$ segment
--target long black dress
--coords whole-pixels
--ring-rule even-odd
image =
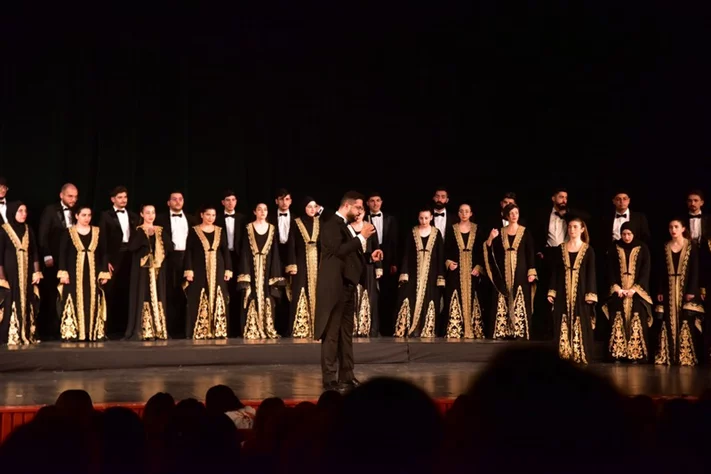
[[[108,262],[101,250],[99,227],[92,226],[90,232],[85,235],[80,234],[75,226],[71,228],[61,237],[58,273],[58,280],[68,275],[70,283],[65,285],[60,283],[58,287],[59,299],[60,335],[62,340],[73,341],[100,341],[106,339],[105,328],[107,314],[105,296],[99,280],[108,280],[112,277],[108,271]]]
[[[484,261],[487,274],[492,283],[492,291],[491,306],[493,330],[492,338],[497,339],[509,338],[524,339],[529,339],[532,313],[536,289],[536,282],[528,283],[528,277],[533,276],[537,278],[534,256],[534,243],[530,232],[520,224],[515,235],[507,235],[508,226],[502,228],[498,236],[493,240],[490,248],[485,241],[482,245]]]
[[[560,252],[553,263],[550,285],[548,296],[555,298],[553,308],[555,339],[558,344],[558,351],[561,358],[584,364],[588,364],[593,353],[595,318],[595,304],[598,300],[595,267],[595,256],[593,248],[584,242],[578,252],[569,252],[564,243],[559,246]],[[589,305],[587,301],[594,302]]]
[[[439,306],[440,294],[439,288],[445,286],[444,269],[443,243],[440,233],[436,227],[432,226],[430,234],[426,237],[421,237],[417,226],[412,229],[411,237],[406,240],[406,246],[400,272],[399,284],[398,312],[396,316],[395,337],[435,337],[436,327],[436,315],[441,313]]]
[[[224,276],[232,276],[231,260],[228,249],[226,235],[221,227],[215,226],[213,232],[204,232],[199,225],[193,227],[189,232],[186,244],[185,265],[185,276],[193,275],[193,282],[184,282],[187,300],[187,310],[186,333],[187,337],[198,340],[206,339],[227,338],[229,322],[229,294]]]
[[[664,261],[665,267],[659,271],[661,279],[657,293],[663,295],[663,303],[655,306],[655,312],[663,314],[663,323],[660,331],[659,342],[655,359],[655,364],[662,365],[669,365],[676,364],[684,366],[694,366],[698,364],[698,357],[701,341],[701,319],[705,310],[699,301],[699,263],[697,245],[685,238],[680,252],[673,252],[669,241],[664,247]],[[691,301],[685,301],[685,295],[695,295]]]
[[[378,309],[379,291],[379,278],[383,275],[382,261],[377,262],[373,262],[371,257],[373,252],[380,249],[377,233],[375,233],[367,239],[363,254],[365,258],[365,263],[360,281],[356,288],[356,295],[354,309],[354,328],[353,335],[356,337],[378,337],[379,317]],[[361,234],[357,230],[355,234]]]
[[[481,339],[485,338],[480,300],[478,294],[478,287],[479,279],[470,275],[475,268],[483,275],[481,247],[478,243],[477,225],[472,223],[470,232],[462,233],[458,224],[453,225],[452,237],[445,242],[446,293],[445,302],[448,306],[448,321],[445,335],[449,338],[468,338]],[[449,270],[449,265],[456,262],[459,266],[453,271]]]
[[[165,311],[167,302],[165,261],[166,249],[169,244],[161,226],[154,226],[155,233],[151,236],[147,235],[143,227],[139,226],[131,234],[128,245],[132,258],[129,300],[129,315],[125,338],[136,340],[168,339]]]
[[[649,250],[645,244],[640,241],[633,241],[630,246],[619,240],[608,254],[608,271],[611,284],[609,297],[606,303],[602,308],[603,312],[608,319],[612,318],[612,329],[608,347],[611,357],[617,360],[648,361],[650,357],[649,347],[649,329],[652,325],[653,319],[651,309],[652,301],[649,291],[649,279],[651,262]],[[620,298],[617,293],[619,290],[635,290],[634,296]]]
[[[289,325],[293,338],[313,338],[314,334],[315,309],[316,305],[316,291],[318,276],[319,254],[320,217],[303,216],[294,220],[297,232],[293,232],[294,243],[291,247],[294,253],[294,259],[297,273],[291,277],[291,309]]]
[[[41,275],[40,270],[38,247],[34,234],[27,224],[17,223],[14,219],[14,213],[8,210],[8,223],[3,224],[0,233],[0,299],[0,344],[6,344],[10,346],[28,344],[36,342],[35,335],[36,317],[38,313],[39,301],[39,286],[31,284],[35,275]]]
[[[246,232],[240,257],[240,265],[237,280],[241,289],[245,290],[244,306],[246,310],[246,319],[243,325],[244,329],[243,337],[248,340],[261,339],[274,339],[279,337],[275,328],[275,302],[274,298],[280,295],[279,289],[285,285],[285,280],[282,274],[280,259],[278,249],[276,245],[276,227],[270,223],[267,231],[263,234],[256,233],[255,226],[251,223],[246,226]]]

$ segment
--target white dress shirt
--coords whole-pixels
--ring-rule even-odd
[[[234,249],[234,234],[235,218],[225,218],[225,226],[227,234],[228,250],[233,251]],[[234,211],[230,213],[226,211],[224,213],[225,216],[235,216],[236,213]]]
[[[186,244],[189,228],[187,220],[183,212],[177,213],[170,211],[171,215],[171,236],[175,251],[186,251]],[[173,214],[180,214],[178,215]]]
[[[374,226],[377,232],[378,237],[378,241],[382,246],[383,231],[384,219],[382,213],[383,212],[379,212],[375,214],[370,214],[370,221]]]
[[[693,241],[699,242],[702,236],[702,225],[701,218],[697,218],[691,219],[690,217],[689,221],[689,228],[691,235]],[[693,215],[703,216],[701,212]],[[688,215],[691,216],[693,214]]]
[[[620,230],[622,225],[630,220],[630,212],[628,208],[624,213],[621,214],[616,212],[615,214],[615,218],[613,222],[612,235],[612,240],[618,240],[621,238],[621,234]]]
[[[281,244],[285,244],[288,239],[290,228],[290,211],[283,212],[278,210],[278,217],[279,239]]]
[[[549,220],[547,244],[550,247],[556,247],[565,242],[567,235],[567,224],[564,218],[557,215],[555,208],[552,209]]]
[[[2,215],[4,222],[7,222],[7,205],[6,198],[5,200],[4,198],[2,203],[0,203],[0,214]]]
[[[505,219],[502,219],[502,227],[505,227],[509,225],[509,221]]]
[[[365,247],[365,245],[367,241],[361,234],[357,234],[355,230],[351,227],[346,218],[343,216],[338,212],[334,214],[338,216],[347,224],[347,227],[353,237],[357,237],[361,240],[361,244]]]
[[[67,207],[67,206],[60,202],[60,204],[62,208],[65,221],[65,229],[69,229],[74,226],[73,225],[72,217],[72,213],[71,209]]]
[[[435,226],[440,232],[442,239],[444,240],[446,234],[447,214],[446,208],[440,211],[435,210],[433,220]],[[440,218],[435,215],[441,213],[442,215]]]
[[[122,243],[128,243],[130,235],[130,227],[128,215],[128,211],[124,209],[120,210],[114,207],[114,211],[115,211],[121,227],[123,235]],[[122,210],[124,212],[118,212]]]

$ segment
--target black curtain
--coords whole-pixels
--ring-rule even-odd
[[[612,188],[625,183],[633,196],[632,208],[650,213],[654,233],[663,235],[667,217],[683,209],[684,192],[693,185],[706,188],[711,101],[705,12],[663,2],[540,2],[523,7],[495,1],[475,2],[442,1],[421,7],[399,2],[352,5],[330,2],[270,4],[164,9],[143,4],[139,10],[68,10],[65,6],[3,17],[0,68],[0,173],[10,180],[10,197],[26,200],[36,219],[42,206],[56,199],[62,182],[76,182],[82,199],[98,210],[109,208],[109,189],[122,183],[130,188],[130,207],[155,202],[161,211],[171,189],[184,190],[188,210],[219,201],[221,189],[232,188],[239,194],[243,212],[258,201],[272,202],[275,187],[287,187],[297,197],[309,193],[333,208],[344,189],[377,189],[384,193],[387,209],[414,224],[416,207],[431,197],[434,186],[447,185],[455,201],[470,200],[476,213],[496,208],[501,192],[513,190],[519,193],[524,215],[548,206],[551,188],[562,184],[570,189],[571,204],[598,214],[611,211]]]

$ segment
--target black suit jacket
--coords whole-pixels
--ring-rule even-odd
[[[115,266],[119,263],[119,253],[123,244],[123,234],[117,213],[113,208],[111,210],[103,211],[101,215],[99,224],[100,232],[100,241],[103,247],[108,262]],[[140,224],[140,217],[132,211],[126,210],[128,216],[129,226],[129,235],[136,231],[136,227]]]
[[[388,274],[390,266],[395,265],[399,265],[400,259],[398,252],[398,228],[397,219],[393,216],[382,212],[383,216],[383,230],[382,243],[379,248],[383,251],[383,267],[385,270],[385,274]],[[373,223],[369,212],[365,218],[365,222]]]
[[[700,218],[701,222],[701,234],[702,238],[709,239],[711,232],[711,215],[704,214],[702,213]],[[687,217],[685,220],[685,225],[691,235],[690,220],[687,213]]]
[[[534,239],[534,244],[537,252],[544,252],[547,246],[548,234],[548,230],[550,222],[550,218],[552,211],[552,206],[545,212],[541,211],[538,215],[532,229],[532,235]],[[568,208],[567,212],[563,216],[564,220],[567,222],[574,218],[579,218],[583,220],[588,227],[589,236],[592,237],[595,233],[590,231],[591,216],[588,212],[578,209],[572,208]]]
[[[242,213],[234,213],[234,237],[233,248],[230,252],[233,262],[237,262],[239,257],[240,250],[242,247],[242,240],[246,232],[246,227],[247,223],[246,218]],[[227,243],[227,231],[225,213],[218,213],[215,223],[215,225],[222,227],[225,233],[225,240]]]
[[[645,214],[641,212],[636,212],[629,209],[629,224],[635,237],[650,246],[651,244],[651,234],[647,218]],[[613,240],[612,235],[612,231],[615,218],[616,212],[613,212],[608,215],[603,223],[603,227],[598,231],[598,241],[605,246],[600,248],[609,249]]]
[[[50,256],[55,260],[55,268],[58,262],[60,247],[60,239],[63,233],[67,230],[64,212],[61,203],[56,203],[47,206],[43,211],[40,220],[38,241],[39,240],[40,255],[41,259]],[[72,212],[72,223],[75,224],[77,220]]]
[[[445,233],[442,237],[443,237],[444,241],[453,235],[453,230],[452,226],[459,221],[457,213],[446,207],[446,213],[445,218],[446,222]],[[431,226],[436,227],[435,213],[442,212],[435,209],[433,212],[433,216]]]
[[[294,215],[292,211],[289,212],[289,218],[290,222],[289,227],[289,234],[286,238],[286,242],[282,244],[281,241],[282,236],[278,220],[279,209],[275,213],[268,214],[267,221],[275,227],[275,237],[277,242],[282,270],[291,265],[295,265],[294,256],[295,255],[294,248],[295,244],[294,233],[298,231],[295,221]]]
[[[357,237],[353,237],[345,222],[339,216],[335,216],[324,223],[320,230],[321,252],[321,260],[318,274],[315,325],[314,337],[321,339],[331,317],[339,317],[343,315],[334,314],[334,310],[343,309],[340,304],[343,297],[343,284],[347,282],[354,285],[358,285],[365,263],[361,240]]]
[[[171,216],[172,212],[165,213],[159,214],[156,218],[155,224],[163,227],[166,241],[169,245],[166,250],[171,253],[174,249],[174,245],[172,241],[172,221]],[[188,226],[188,236],[190,232],[190,228],[194,226],[199,224],[199,219],[187,213],[183,212],[187,220]]]

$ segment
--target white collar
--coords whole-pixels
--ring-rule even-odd
[[[342,220],[343,218],[344,223],[348,224],[348,222],[346,218],[337,211],[335,214],[341,218]]]

